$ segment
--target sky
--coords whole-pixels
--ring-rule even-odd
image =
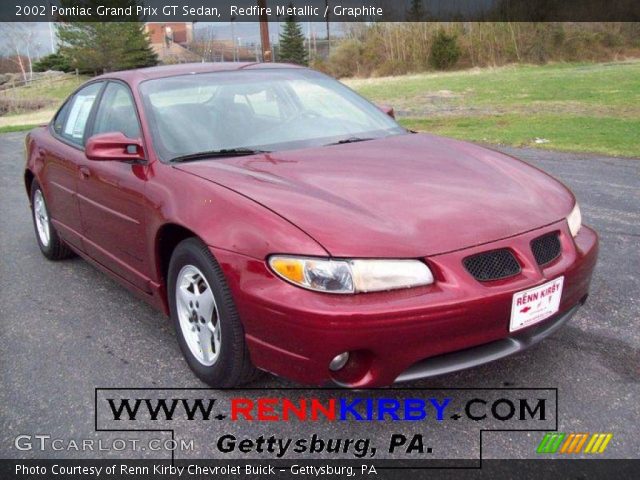
[[[51,45],[51,41],[49,23],[45,22],[35,23],[22,23],[20,25],[33,31],[34,34],[33,51],[35,57],[48,54],[52,52]],[[10,34],[9,32],[12,25],[6,22],[0,22],[0,53],[6,54],[9,47],[8,43],[6,40]]]

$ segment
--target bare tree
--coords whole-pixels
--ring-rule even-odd
[[[4,38],[4,43],[2,49],[20,69],[24,82],[30,81],[33,75],[32,60],[34,54],[38,47],[36,40],[36,32],[35,28],[36,24],[27,22],[2,22],[2,38]]]
[[[203,61],[215,61],[215,53],[214,51],[216,47],[215,36],[215,32],[213,26],[209,25],[208,26],[195,30],[194,36],[194,40],[189,48],[203,59]]]

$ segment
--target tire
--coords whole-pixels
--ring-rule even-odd
[[[223,273],[220,266],[204,243],[194,237],[183,241],[176,247],[171,258],[168,273],[168,296],[171,315],[181,350],[189,366],[200,380],[215,388],[230,388],[249,382],[257,378],[259,372],[251,362],[244,336],[244,330]]]
[[[56,261],[66,259],[75,255],[72,251],[60,238],[51,222],[44,194],[38,182],[34,180],[31,186],[31,202],[32,218],[36,237],[40,250],[47,259]]]

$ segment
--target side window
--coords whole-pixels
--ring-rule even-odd
[[[54,130],[58,135],[62,135],[64,124],[66,117],[71,105],[72,101],[69,99],[59,111],[54,120],[53,126]]]
[[[70,141],[79,145],[83,145],[84,133],[91,110],[98,94],[103,84],[101,81],[87,86],[77,92],[61,111],[54,122],[54,130],[63,137]]]
[[[120,132],[129,138],[140,138],[140,129],[133,100],[127,87],[117,82],[109,82],[99,104],[94,124],[93,134],[113,132]]]

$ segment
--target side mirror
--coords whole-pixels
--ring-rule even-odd
[[[110,132],[95,135],[89,138],[85,146],[85,153],[88,159],[98,161],[140,161],[145,159],[143,146],[141,139],[130,139],[120,132]]]
[[[386,105],[377,105],[378,109],[390,117],[395,119],[395,112],[393,108],[393,107]]]

